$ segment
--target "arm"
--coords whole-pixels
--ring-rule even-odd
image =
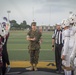
[[[73,50],[71,54],[70,59],[74,60],[73,59],[75,58],[76,54],[76,42],[73,49]]]
[[[31,30],[27,33],[26,40],[31,41],[35,41],[35,37],[30,37],[31,35]]]
[[[37,31],[35,36],[35,40],[36,42],[40,42],[41,44],[42,40],[42,33],[39,31]]]
[[[2,37],[1,36],[2,43],[0,44],[4,45],[6,41],[6,36]]]
[[[69,38],[67,36],[64,44],[64,49],[61,57],[63,61],[64,59],[65,61],[65,58],[69,49]]]
[[[35,36],[34,38],[30,38],[27,34],[27,38],[25,38],[29,41],[35,41]]]
[[[65,60],[65,58],[68,52],[69,48],[69,41],[70,35],[69,37],[69,32],[66,30],[64,33],[64,43],[62,57],[61,55],[62,60]]]
[[[65,39],[64,48],[63,55],[67,55],[67,53],[69,49],[69,37],[66,37]]]
[[[52,39],[52,47],[54,47],[55,41],[55,39]]]
[[[55,32],[52,36],[52,50],[54,50],[55,40]]]
[[[76,57],[75,58],[76,54],[76,42],[73,49],[73,50],[70,57],[70,61],[71,67],[74,67],[74,60]]]
[[[42,39],[41,37],[39,43],[40,41],[40,45],[41,44],[43,40]]]
[[[52,50],[54,50],[55,39],[52,39]]]
[[[56,44],[55,43],[55,39],[57,30],[55,30],[52,36],[52,45]]]

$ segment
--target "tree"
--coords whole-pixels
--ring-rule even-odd
[[[22,29],[26,29],[26,25],[27,25],[26,21],[24,20],[20,25]]]
[[[11,20],[10,22],[12,27],[13,27],[17,28],[19,25],[15,20]]]
[[[16,20],[12,20],[10,21],[11,25],[11,29],[25,29],[29,28],[30,29],[31,28],[29,24],[28,26],[27,23],[25,20],[20,24],[17,23]]]

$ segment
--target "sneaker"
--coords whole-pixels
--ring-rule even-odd
[[[59,72],[63,74],[65,72],[63,70]]]
[[[56,68],[56,73],[60,73],[58,68],[57,70]]]
[[[57,69],[56,73],[60,73]]]
[[[58,69],[54,70],[56,71],[60,70]]]
[[[28,68],[25,69],[28,70],[33,71],[33,67],[30,67]]]
[[[38,70],[37,67],[34,67],[34,71],[37,71]]]
[[[7,74],[9,72],[11,68],[10,69],[10,65],[8,65],[7,68]]]

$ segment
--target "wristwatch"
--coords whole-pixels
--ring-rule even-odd
[[[54,45],[51,46],[54,47]]]

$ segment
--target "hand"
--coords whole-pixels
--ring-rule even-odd
[[[65,60],[65,55],[62,55],[61,58],[63,60]]]
[[[2,48],[2,45],[0,45],[0,48]],[[3,44],[3,43],[2,42],[2,44]]]
[[[40,39],[39,43],[40,41],[40,45],[42,43],[42,39]]]
[[[32,41],[35,41],[36,40],[35,36],[33,39],[32,37]]]
[[[39,41],[40,44],[43,42]]]
[[[52,47],[52,51],[54,51],[54,47]]]

